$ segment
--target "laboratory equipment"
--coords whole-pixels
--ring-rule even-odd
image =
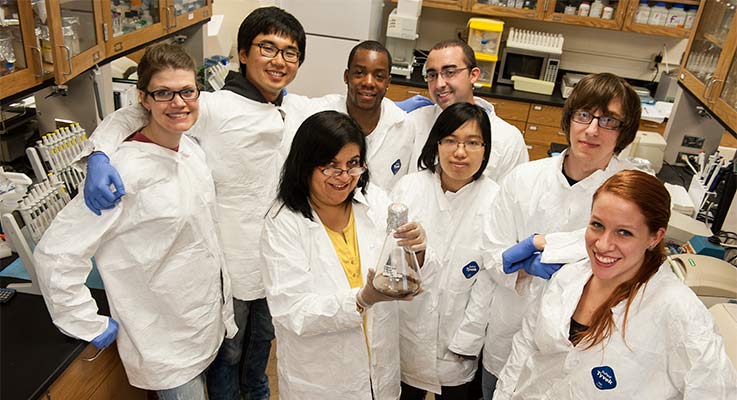
[[[388,207],[387,224],[387,233],[380,254],[373,283],[376,290],[390,297],[401,298],[418,292],[421,284],[420,267],[415,252],[398,244],[398,240],[394,236],[396,229],[408,222],[408,210],[405,204],[393,203]]]
[[[84,177],[84,173],[72,166],[72,162],[78,154],[82,152],[87,137],[86,132],[77,122],[56,129],[42,136],[41,140],[36,141],[36,146],[26,149],[26,153],[36,176],[39,182],[46,180],[48,172],[60,177],[69,192],[76,193],[79,185]]]
[[[506,46],[502,53],[499,77],[497,81],[500,83],[513,84],[512,76],[519,76],[551,82],[555,82],[560,62],[564,39],[562,34],[555,34],[510,28]]]
[[[723,260],[709,256],[689,254],[679,254],[669,257],[674,273],[690,287],[704,304],[709,307],[715,304],[726,302],[730,299],[737,299],[737,268]]]
[[[704,107],[687,91],[679,90],[664,134],[667,144],[665,151],[664,161],[673,165],[684,165],[681,155],[698,155],[702,150],[707,157],[716,151],[723,136],[725,129],[711,114],[708,110]]]
[[[500,45],[504,22],[492,19],[478,18],[470,18],[468,24],[468,44],[474,51],[475,56],[480,73],[479,77],[476,82],[476,86],[491,87],[494,79],[494,75],[498,58],[498,52]]]
[[[377,0],[259,0],[260,5],[275,5],[287,11],[298,19],[306,31],[306,46],[309,50],[306,58],[293,82],[289,84],[288,92],[314,97],[337,93],[344,93],[346,89],[343,75],[351,49],[360,42],[366,40],[379,40],[381,36],[384,0]],[[399,59],[402,53],[390,48],[390,53],[394,59]],[[339,18],[335,17],[339,12]]]
[[[715,322],[720,333],[724,339],[724,346],[728,357],[733,365],[737,365],[737,340],[732,340],[737,337],[737,303],[721,303],[710,306],[709,310]]]
[[[413,69],[415,44],[418,37],[418,25],[422,4],[422,0],[400,0],[396,9],[392,10],[387,20],[386,43],[386,47],[392,55],[392,60],[391,73],[403,76],[410,79]]]
[[[620,158],[638,158],[645,159],[649,161],[655,173],[660,172],[663,164],[663,157],[666,146],[666,142],[662,135],[656,132],[638,131],[633,142],[620,152]]]
[[[0,304],[8,302],[14,295],[16,291],[15,289],[7,288],[0,288]]]

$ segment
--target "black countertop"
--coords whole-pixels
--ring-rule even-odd
[[[71,338],[61,333],[53,323],[41,296],[17,293],[10,301],[0,305],[0,400],[19,400],[36,399],[41,396],[82,351],[87,347],[89,343]],[[91,292],[98,305],[100,314],[109,315],[108,303],[103,290],[92,289]],[[22,280],[1,277],[0,286],[4,287],[13,282],[23,282]]]
[[[491,88],[482,87],[474,89],[474,94],[479,96],[534,103],[546,105],[562,107],[565,102],[560,93],[560,83],[556,83],[553,93],[549,95],[525,92],[514,90],[512,85],[501,84],[494,82]],[[396,75],[392,75],[391,83],[427,89],[427,85],[421,74],[421,68],[415,68],[412,75],[411,79]]]

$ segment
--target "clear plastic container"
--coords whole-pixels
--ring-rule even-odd
[[[662,2],[657,2],[651,9],[650,15],[648,19],[648,24],[653,25],[659,26],[663,26],[666,24],[668,15],[668,10],[666,7],[666,3]]]
[[[693,27],[698,11],[698,7],[694,7],[687,10],[686,11],[686,17],[684,23],[684,28],[686,29],[690,29]]]
[[[635,15],[635,23],[643,24],[647,24],[651,13],[651,8],[648,4],[648,0],[640,0],[640,4]]]
[[[16,58],[13,46],[13,35],[8,31],[0,28],[0,76],[7,75],[15,71],[15,66]]]
[[[504,22],[496,20],[483,18],[470,18],[467,25],[469,30],[467,44],[477,53],[497,56],[504,26]]]
[[[596,0],[591,4],[590,9],[589,16],[593,18],[601,18],[604,6],[604,5],[601,0]]]
[[[686,16],[685,7],[683,4],[676,4],[671,7],[668,13],[667,20],[665,25],[669,27],[676,27],[683,28],[685,23]]]

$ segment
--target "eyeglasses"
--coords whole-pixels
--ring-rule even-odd
[[[587,111],[583,110],[577,110],[573,112],[572,119],[575,122],[583,124],[590,124],[593,119],[597,119],[598,126],[605,129],[612,130],[616,130],[622,126],[623,122],[617,119],[611,117],[603,116],[595,116],[591,113]]]
[[[433,70],[425,72],[424,80],[427,82],[431,82],[436,80],[439,74],[444,80],[448,80],[452,78],[459,72],[465,70],[469,70],[470,67],[459,68],[453,67],[447,67],[442,69],[439,73]]]
[[[146,91],[146,94],[151,96],[155,102],[165,102],[172,101],[175,95],[179,95],[182,100],[187,101],[192,101],[197,99],[200,95],[200,91],[196,88],[186,88],[179,91],[165,90],[157,90],[152,92]]]
[[[347,169],[342,169],[333,167],[329,167],[321,170],[322,174],[329,177],[337,177],[341,176],[345,171],[349,176],[353,177],[357,177],[361,175],[366,171],[366,167],[354,167]]]
[[[301,53],[297,50],[293,48],[288,47],[284,49],[281,49],[270,43],[266,42],[251,45],[259,47],[260,53],[263,56],[269,58],[275,58],[281,51],[284,61],[291,63],[295,63],[299,61],[299,58]]]
[[[454,138],[450,137],[446,137],[437,142],[439,146],[447,150],[456,150],[459,145],[463,145],[464,149],[468,151],[478,151],[485,147],[485,143],[483,141],[474,139],[466,141],[460,141]]]

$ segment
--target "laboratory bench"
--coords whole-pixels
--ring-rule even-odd
[[[129,386],[115,343],[107,348],[93,361],[83,360],[93,357],[98,349],[84,341],[71,338],[61,333],[53,323],[41,296],[18,293],[0,307],[0,400],[29,400],[41,398],[55,400],[78,399],[146,399],[146,392]],[[103,290],[92,289],[91,293],[98,305],[101,314],[109,315],[109,307]],[[18,279],[1,277],[0,287],[6,287],[9,283],[24,282]]]

